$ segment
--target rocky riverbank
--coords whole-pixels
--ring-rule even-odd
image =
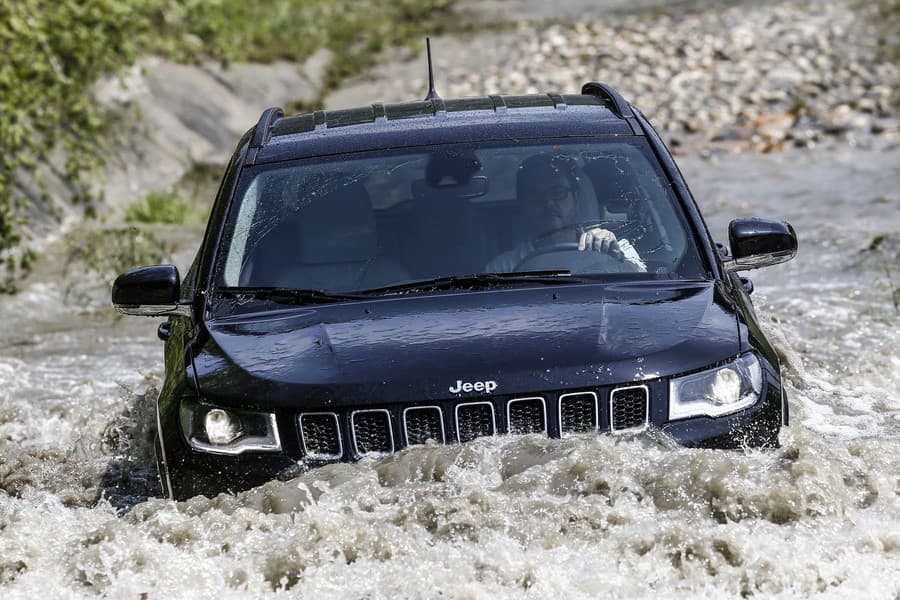
[[[676,153],[691,154],[728,150],[775,151],[789,148],[866,144],[874,137],[900,141],[898,102],[900,67],[886,58],[869,8],[856,0],[770,0],[727,6],[731,0],[566,0],[554,11],[538,0],[481,0],[459,2],[450,31],[457,31],[434,41],[438,91],[446,97],[545,91],[575,92],[588,79],[611,83],[646,113]],[[94,188],[103,201],[97,212],[116,214],[152,190],[168,190],[199,164],[219,173],[238,138],[266,106],[283,105],[290,113],[320,100],[330,54],[321,51],[302,64],[176,65],[148,57],[120,76],[97,84],[97,98],[115,115],[116,131],[106,165]],[[327,108],[409,100],[425,96],[425,55],[396,49],[383,52],[375,68],[341,86],[323,99]],[[39,187],[23,185],[29,197],[48,195],[51,211],[33,202],[26,237],[36,249],[59,228],[59,221],[79,223],[83,207],[70,201],[74,193],[56,165],[40,164]],[[502,24],[504,16],[520,22]]]
[[[524,20],[510,32],[438,39],[435,45],[439,90],[446,98],[494,93],[572,92],[588,79],[610,83],[647,114],[674,146],[699,142],[764,151],[780,150],[792,146],[808,147],[834,139],[858,143],[873,135],[898,137],[897,96],[900,68],[885,57],[867,8],[846,2],[825,1],[808,3],[750,4],[674,17],[666,14],[612,15],[606,18],[590,13],[578,22],[549,24],[545,21]],[[371,102],[375,98],[390,102],[423,96],[424,57],[418,55],[405,62],[385,65],[330,96],[325,103],[333,107]]]
[[[476,27],[468,34],[449,34],[435,40],[438,89],[446,97],[556,90],[571,93],[587,80],[608,81],[645,112],[675,149],[690,152],[718,145],[766,151],[838,140],[859,143],[873,135],[900,138],[896,91],[900,85],[900,67],[885,59],[870,17],[854,0],[759,3],[689,12],[679,17],[656,13],[666,4],[653,0],[640,0],[629,15],[621,0],[568,2],[558,14],[567,19],[578,13],[582,20],[548,23],[546,5],[528,0],[460,2],[456,20],[497,22],[500,4],[522,21],[510,28]],[[171,186],[195,164],[224,164],[239,136],[267,105],[313,105],[321,94],[328,53],[318,53],[305,64],[236,64],[224,69],[214,64],[183,66],[148,58],[121,77],[101,82],[96,91],[103,104],[122,115],[114,151],[96,188],[108,206],[121,208],[150,190]],[[377,67],[343,85],[325,98],[326,108],[408,100],[425,96],[424,54],[413,56],[406,50],[388,50]],[[40,181],[55,205],[56,214],[81,213],[68,200],[67,184],[48,167]]]

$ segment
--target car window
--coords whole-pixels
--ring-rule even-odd
[[[362,153],[249,168],[244,173],[226,223],[219,255],[218,284],[231,287],[284,287],[348,292],[376,288],[422,279],[477,273],[564,269],[588,277],[642,276],[704,278],[706,271],[682,210],[644,139],[605,138],[575,141],[507,141],[503,143],[456,144]],[[618,248],[579,252],[578,243],[587,231],[606,239],[611,235]]]

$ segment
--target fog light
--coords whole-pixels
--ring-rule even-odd
[[[224,445],[228,444],[237,438],[241,435],[240,425],[227,411],[216,408],[207,412],[205,419],[205,428],[208,440],[211,444]]]
[[[282,451],[275,413],[233,408],[223,408],[191,398],[182,398],[180,405],[180,418],[183,437],[193,449],[216,454],[237,455],[248,451],[275,452]]]

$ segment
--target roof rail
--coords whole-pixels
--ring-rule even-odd
[[[585,95],[594,95],[606,100],[611,104],[612,112],[627,122],[635,135],[644,135],[637,121],[630,105],[616,90],[607,84],[596,82],[588,82],[583,85],[581,93]]]
[[[268,141],[272,127],[276,121],[284,116],[283,108],[277,107],[270,107],[263,111],[255,127],[249,144],[249,148],[260,148]]]

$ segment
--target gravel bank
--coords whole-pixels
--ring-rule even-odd
[[[577,90],[585,80],[610,82],[658,124],[673,145],[696,141],[718,143],[764,151],[778,150],[790,146],[813,146],[832,137],[857,143],[872,135],[898,136],[897,110],[891,97],[900,82],[899,66],[880,56],[877,36],[863,10],[844,2],[789,3],[733,7],[674,18],[666,15],[614,15],[601,20],[549,25],[523,20],[511,34],[482,33],[465,39],[439,39],[435,45],[439,92],[447,98],[492,93],[523,93]],[[423,96],[423,55],[401,64],[388,64],[330,96],[325,105],[334,107],[368,103],[374,100],[397,101]]]

